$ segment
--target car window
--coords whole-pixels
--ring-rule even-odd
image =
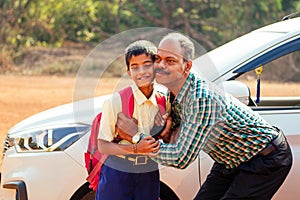
[[[259,76],[256,71],[252,70],[243,74],[236,79],[246,84],[250,89],[252,100],[256,102],[258,106],[300,106],[300,50],[293,52],[276,59],[262,66],[262,72]],[[258,79],[260,79],[260,83],[258,86]]]

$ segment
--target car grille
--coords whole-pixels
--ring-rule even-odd
[[[11,141],[10,137],[7,135],[4,141],[3,148],[3,152],[2,150],[3,156],[4,157],[6,152],[11,146],[10,140]]]

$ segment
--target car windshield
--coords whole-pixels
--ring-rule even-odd
[[[223,74],[237,66],[252,57],[256,55],[260,52],[276,44],[280,37],[281,37],[286,33],[280,32],[272,32],[256,31],[252,32],[223,45],[194,60],[194,66],[198,66],[194,69],[204,75],[207,79],[213,81]]]

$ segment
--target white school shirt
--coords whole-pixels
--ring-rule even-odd
[[[156,100],[155,95],[157,91],[155,88],[155,86],[152,94],[148,100],[145,95],[140,91],[136,84],[132,84],[131,87],[133,92],[134,100],[134,111],[132,117],[138,120],[138,131],[144,134],[149,135],[150,131],[153,126],[155,116],[159,110]],[[102,107],[102,116],[101,118],[98,139],[104,139],[102,140],[112,141],[117,134],[115,127],[117,120],[117,114],[122,111],[122,104],[120,94],[116,91],[110,98],[105,100]]]

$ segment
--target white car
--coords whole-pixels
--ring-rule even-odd
[[[10,129],[5,140],[1,179],[0,199],[10,200],[14,199],[23,200],[54,200],[83,199],[88,200],[93,199],[93,192],[88,188],[88,184],[85,179],[87,174],[84,164],[84,154],[86,150],[92,119],[101,109],[101,102],[108,96],[103,96],[57,107],[40,113],[26,119]],[[272,63],[277,61],[280,57],[295,54],[299,56],[300,46],[300,18],[294,18],[263,27],[230,42],[194,60],[195,69],[209,79],[224,88],[238,98],[242,99],[269,122],[281,128],[287,136],[293,152],[294,160],[292,170],[281,188],[275,195],[274,199],[294,199],[300,195],[299,187],[300,179],[300,97],[281,97],[267,98],[261,97],[259,103],[255,103],[251,97],[247,86],[237,80],[242,81],[241,77],[253,72],[257,67],[264,66],[265,71],[272,68]],[[195,161],[188,168],[181,170],[169,167],[161,167],[161,199],[181,199],[186,200],[193,199],[199,189],[210,169],[212,161],[205,153],[201,153]],[[99,105],[90,111],[84,105]],[[82,108],[76,111],[76,115],[81,117],[74,117],[74,108]],[[298,59],[297,67],[300,68]]]

